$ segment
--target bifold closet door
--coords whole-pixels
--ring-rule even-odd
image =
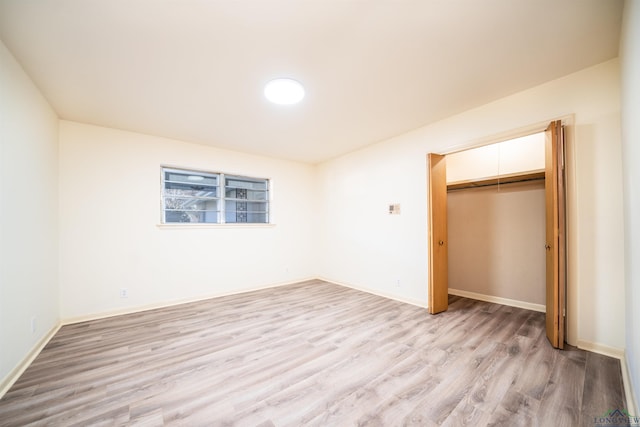
[[[548,339],[553,347],[562,349],[564,342],[564,329],[566,274],[566,247],[565,196],[564,151],[563,129],[561,121],[553,121],[545,131],[545,182],[546,216],[546,331]]]
[[[447,230],[447,195],[446,172],[446,161],[445,156],[431,153],[428,157],[428,203],[429,257],[429,269],[428,304],[429,313],[434,314],[448,310],[448,253]]]

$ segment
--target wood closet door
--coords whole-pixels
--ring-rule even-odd
[[[431,153],[428,158],[429,181],[428,185],[429,191],[428,199],[429,241],[429,293],[428,297],[429,313],[434,314],[448,310],[448,253],[447,230],[447,198],[446,175],[446,163],[445,156]]]
[[[546,333],[552,347],[563,349],[564,341],[564,321],[566,274],[565,176],[564,171],[564,149],[563,130],[561,121],[553,121],[545,131],[545,184],[546,206]]]

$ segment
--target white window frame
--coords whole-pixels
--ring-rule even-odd
[[[160,198],[160,226],[218,226],[222,225],[235,226],[263,226],[272,224],[271,202],[271,180],[267,178],[250,177],[245,175],[210,171],[198,169],[162,165],[160,169],[161,173]],[[166,192],[165,172],[174,172],[185,175],[216,177],[217,181],[216,190],[216,197],[206,196],[201,199],[216,200],[217,204],[216,208],[217,216],[217,222],[193,221],[195,222],[166,221],[166,206],[165,202]],[[265,215],[265,221],[256,222],[244,221],[227,221],[227,215],[232,212],[227,212],[227,204],[243,202],[246,210],[246,203],[255,203],[264,204],[266,210],[257,212],[249,211],[244,212],[248,219],[252,213]],[[235,179],[239,181],[253,182],[264,185],[264,189],[254,189],[247,187],[232,187],[236,190],[245,190],[245,198],[247,192],[265,193],[265,199],[241,199],[236,197],[227,197],[227,190],[231,188],[227,186],[227,179]],[[243,213],[235,210],[236,216]],[[199,199],[199,196],[193,196],[193,199]]]

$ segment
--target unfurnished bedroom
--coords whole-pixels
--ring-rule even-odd
[[[416,1],[364,0],[0,0],[0,426],[406,426],[638,426],[640,378],[640,222],[636,182],[640,182],[640,3],[633,0]]]

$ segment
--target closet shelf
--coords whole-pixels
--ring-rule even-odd
[[[459,181],[450,183],[447,184],[447,191],[452,191],[472,188],[476,188],[490,186],[521,182],[540,180],[545,180],[545,170],[535,170],[521,173],[508,174],[483,178],[472,180]]]

